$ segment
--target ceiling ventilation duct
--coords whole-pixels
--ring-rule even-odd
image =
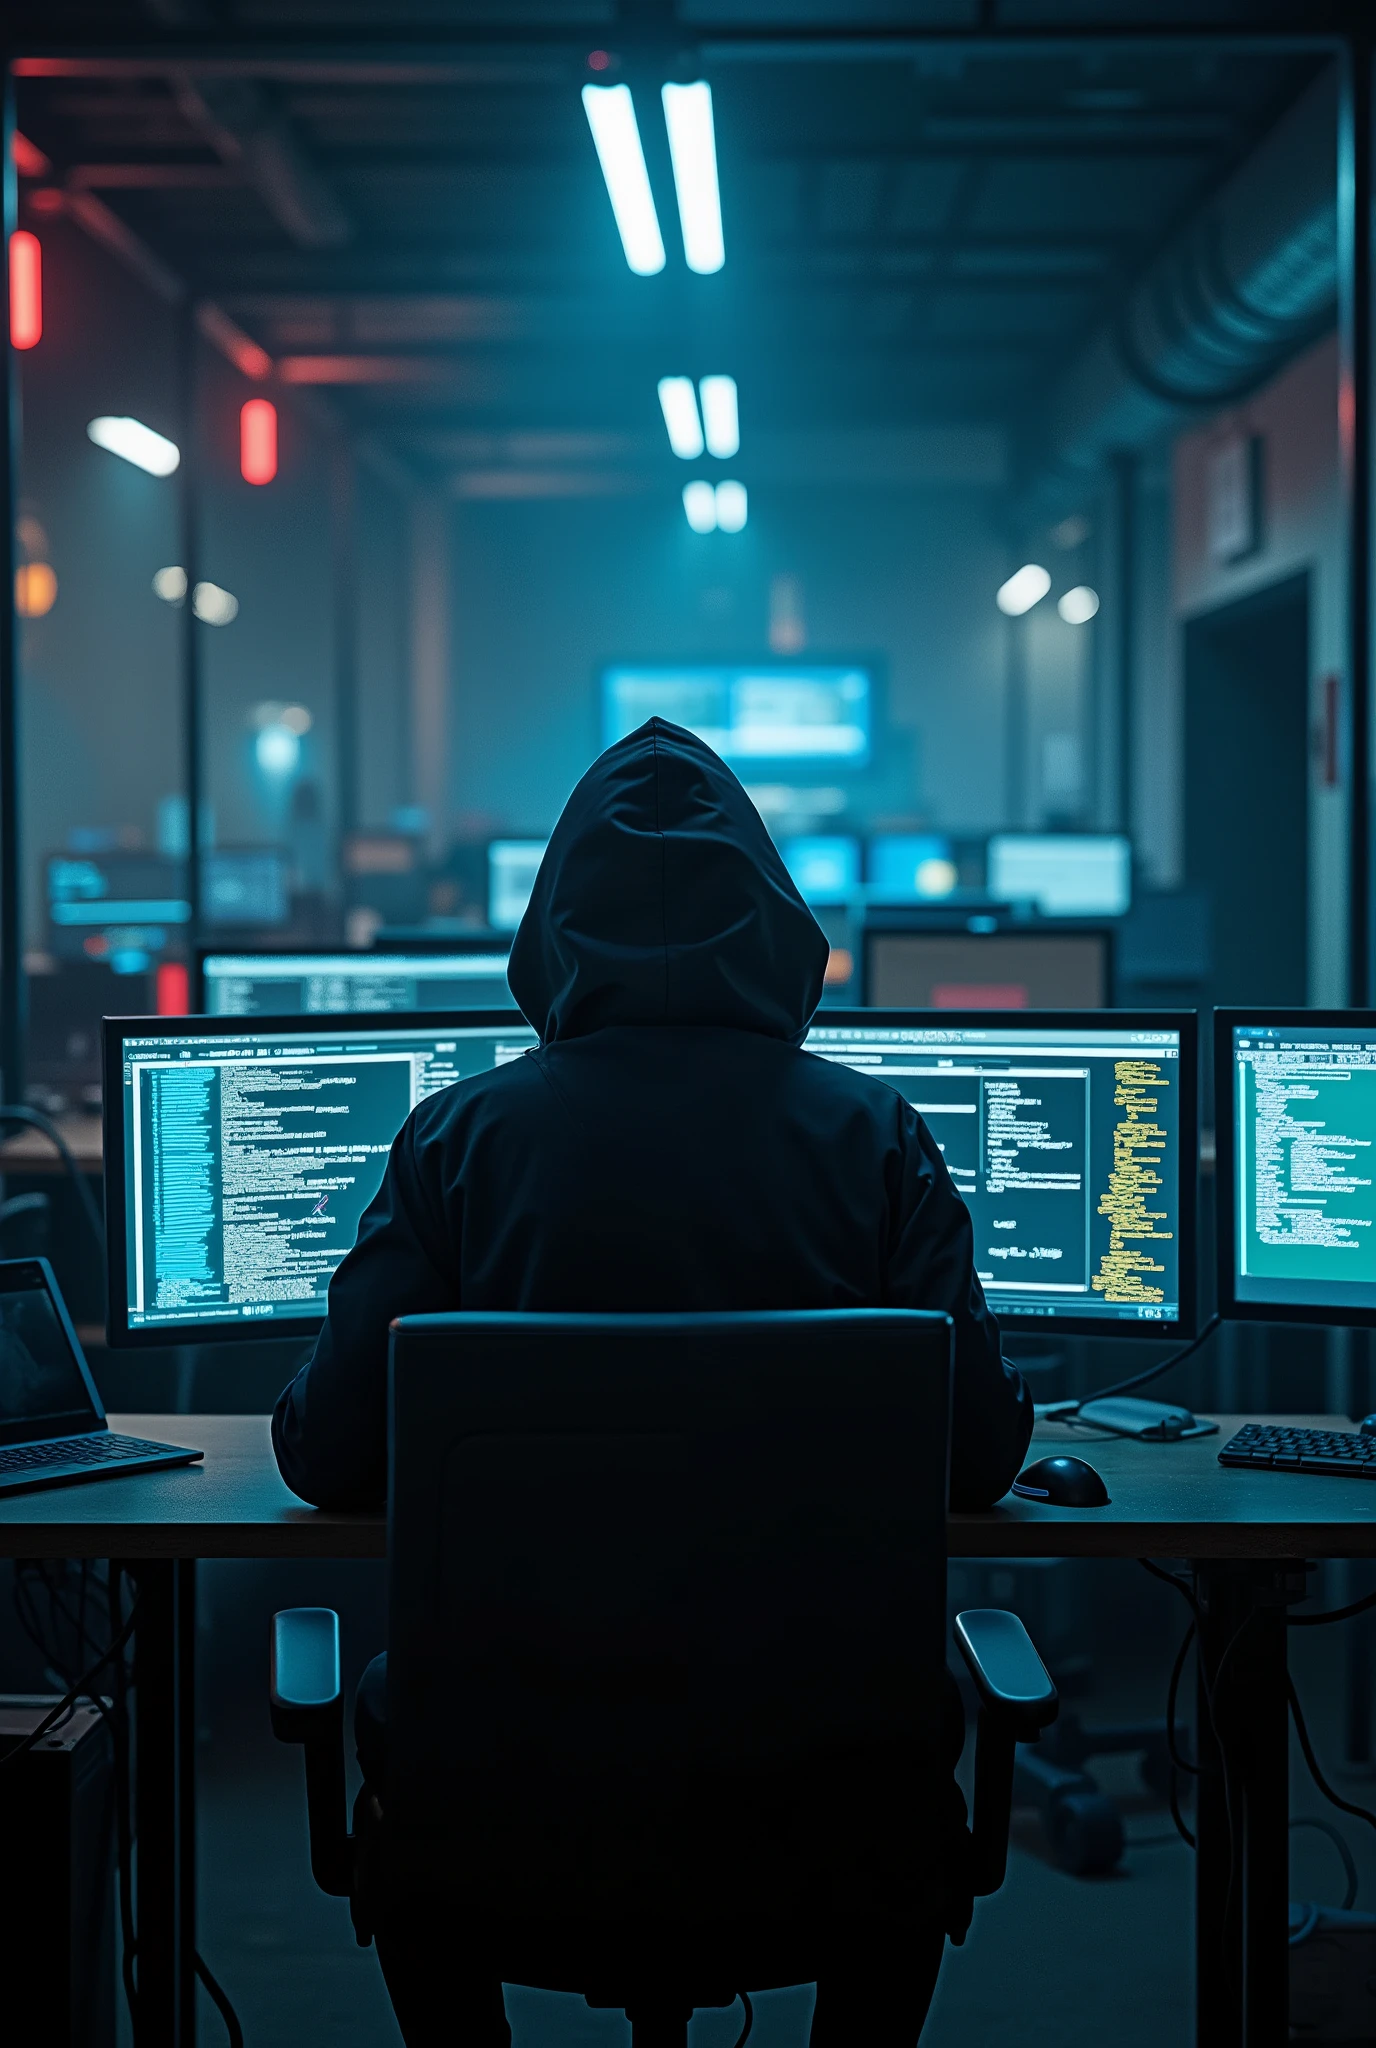
[[[1334,322],[1337,290],[1336,77],[1330,66],[1307,90],[1226,183],[1156,259],[1050,392],[1027,469],[1033,497],[1047,509],[1097,477],[1112,452],[1139,448],[1191,419],[1242,400]]]

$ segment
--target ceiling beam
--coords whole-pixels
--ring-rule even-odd
[[[173,89],[178,109],[228,166],[240,169],[294,243],[302,249],[336,249],[351,241],[354,227],[327,178],[318,169],[271,90],[255,81],[200,77],[183,71],[174,77]]]

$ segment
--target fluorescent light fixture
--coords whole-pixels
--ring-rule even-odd
[[[703,454],[705,445],[693,383],[686,375],[661,378],[658,384],[658,394],[673,454],[685,460],[695,460]]]
[[[724,266],[724,246],[713,122],[711,88],[705,80],[686,85],[664,84],[662,94],[686,260],[689,268],[699,274],[713,274]]]
[[[1058,601],[1057,609],[1062,619],[1071,625],[1079,625],[1089,622],[1097,613],[1100,607],[1100,600],[1096,591],[1088,586],[1076,586],[1065,592]]]
[[[710,482],[703,480],[695,480],[684,487],[682,495],[684,509],[690,526],[694,532],[704,534],[713,531],[718,523],[717,494]]]
[[[628,265],[638,275],[654,275],[665,267],[666,257],[629,87],[620,83],[610,87],[583,86],[582,98]]]
[[[730,459],[738,453],[740,444],[737,387],[734,379],[724,375],[712,375],[702,379],[700,385],[702,411],[707,449],[712,456],[719,459]]]
[[[747,523],[748,504],[746,487],[738,481],[724,480],[715,487],[715,516],[718,527],[724,532],[733,533],[741,531]]]
[[[129,416],[101,416],[91,421],[87,428],[88,437],[92,442],[153,475],[162,477],[172,474],[179,466],[180,452],[176,444]]]
[[[1047,594],[1051,584],[1050,574],[1041,565],[1026,564],[1005,581],[996,594],[996,601],[1000,610],[1009,616],[1016,617],[1028,612]]]
[[[239,602],[233,594],[212,582],[198,581],[192,590],[192,610],[197,619],[209,625],[222,626],[231,623],[239,612]]]

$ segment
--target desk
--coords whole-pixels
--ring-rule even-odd
[[[43,1131],[26,1126],[0,1142],[0,1171],[27,1175],[64,1173],[66,1169],[50,1138]],[[57,1118],[58,1128],[79,1168],[97,1176],[101,1173],[103,1140],[102,1122],[99,1115],[74,1114]]]
[[[1225,1470],[1216,1463],[1219,1445],[1246,1417],[1223,1417],[1222,1436],[1162,1446],[1100,1439],[1057,1423],[1038,1425],[1032,1455],[1070,1446],[1100,1469],[1111,1494],[1109,1507],[1076,1511],[1011,1500],[986,1513],[950,1517],[951,1556],[1174,1558],[1192,1563],[1200,1602],[1202,1665],[1214,1671],[1225,1654],[1248,1692],[1247,1727],[1238,1732],[1234,1792],[1246,1865],[1239,1927],[1225,1928],[1231,1839],[1207,1700],[1201,1696],[1196,1723],[1203,1766],[1197,1814],[1197,2041],[1200,2048],[1279,2048],[1287,2041],[1288,1751],[1285,1601],[1299,1596],[1303,1559],[1376,1555],[1376,1482]],[[386,1554],[383,1517],[304,1509],[283,1485],[273,1464],[266,1416],[112,1416],[115,1429],[204,1448],[205,1465],[0,1499],[0,1556],[118,1557],[137,1583],[140,1976],[148,2048],[188,2048],[194,2037],[194,1561],[198,1558],[380,1558]],[[1337,1418],[1292,1418],[1342,1428]]]

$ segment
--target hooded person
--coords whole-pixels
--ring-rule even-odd
[[[553,832],[510,955],[509,987],[541,1043],[525,1055],[421,1101],[394,1141],[381,1185],[329,1287],[327,1318],[311,1359],[277,1401],[272,1438],[281,1474],[295,1493],[321,1508],[379,1508],[385,1503],[388,1324],[399,1314],[446,1311],[631,1312],[898,1307],[946,1310],[955,1326],[950,1497],[954,1508],[981,1509],[1005,1494],[1019,1468],[1033,1421],[1022,1377],[1001,1359],[999,1333],[974,1270],[972,1223],[921,1116],[888,1084],[799,1050],[820,997],[829,948],[739,780],[698,737],[657,717],[602,754],[575,787]]]
[[[948,1311],[955,1339],[950,1480],[952,1505],[973,1510],[999,1499],[1017,1474],[1032,1428],[1031,1402],[1018,1372],[1001,1360],[999,1334],[974,1271],[972,1221],[919,1114],[890,1085],[799,1049],[821,995],[828,948],[742,786],[719,757],[688,731],[655,718],[601,755],[574,789],[550,840],[509,960],[510,989],[541,1042],[526,1054],[420,1102],[394,1141],[382,1183],[329,1287],[327,1318],[311,1359],[279,1398],[272,1437],[283,1479],[303,1499],[330,1508],[379,1508],[386,1500],[388,1325],[399,1314],[459,1310],[627,1312],[906,1307]],[[811,2048],[866,2038],[876,2048],[914,2048],[937,1979],[947,1926],[914,1927],[900,1954],[849,1955],[820,1970]],[[491,2048],[510,2041],[499,1984],[432,1952],[434,1943],[378,1933],[379,1954],[407,2043],[437,2041],[432,2015],[448,2010],[447,2032]],[[366,1779],[385,1781],[385,1658],[374,1659],[358,1687],[354,1726]],[[959,1755],[964,1724],[952,1685],[950,1759]],[[970,1915],[968,1892],[951,1908],[948,1929],[959,1936]],[[950,1825],[963,1836],[964,1805],[952,1778]]]

